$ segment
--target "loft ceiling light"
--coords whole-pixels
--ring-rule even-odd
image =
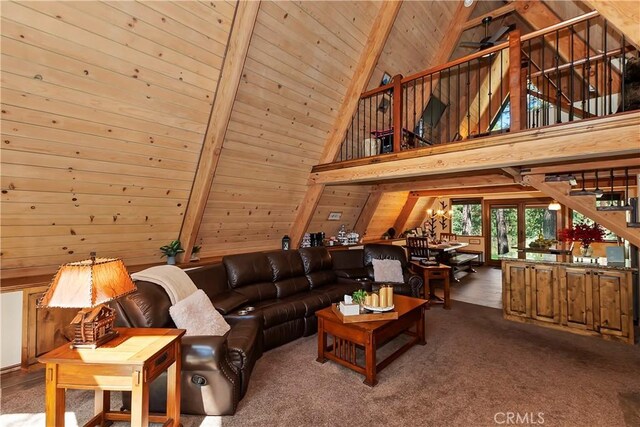
[[[472,6],[474,0],[464,0],[464,6],[467,7],[467,8]]]
[[[553,211],[559,211],[561,210],[561,206],[560,203],[555,200],[553,200],[548,206],[548,210]]]

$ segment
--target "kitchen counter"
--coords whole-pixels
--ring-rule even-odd
[[[575,256],[568,256],[569,261],[562,261],[552,260],[547,254],[542,254],[528,253],[526,259],[521,259],[508,256],[499,257],[501,261],[518,261],[539,264],[555,265],[572,267],[593,268],[613,270],[637,272],[638,268],[630,267],[630,261],[626,259],[625,266],[609,265],[606,264],[606,258],[594,258]],[[599,263],[600,260],[604,260],[604,263]]]

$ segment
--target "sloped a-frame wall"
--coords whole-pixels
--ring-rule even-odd
[[[235,2],[2,2],[2,262],[3,278],[51,272],[61,263],[86,258],[92,250],[100,256],[120,256],[129,266],[160,261],[158,248],[178,236],[190,192],[235,13]]]

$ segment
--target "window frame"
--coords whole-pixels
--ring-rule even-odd
[[[477,237],[484,238],[484,228],[485,224],[484,217],[484,200],[481,198],[462,198],[460,199],[450,199],[450,205],[453,212],[454,205],[473,205],[478,204],[480,207],[481,222],[480,223],[480,234],[468,234],[470,235],[457,234],[458,236],[469,237]],[[449,221],[450,221],[450,229],[453,234],[453,213]]]

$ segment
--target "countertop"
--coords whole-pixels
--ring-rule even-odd
[[[601,258],[573,257],[569,257],[570,261],[554,261],[535,257],[531,257],[528,255],[527,259],[521,259],[507,256],[499,257],[503,261],[511,261],[533,263],[537,264],[560,265],[570,267],[595,268],[602,269],[637,272],[639,269],[626,266],[615,266],[596,263]],[[595,261],[593,262],[580,262],[584,259],[590,259]],[[627,266],[630,261],[627,259]],[[606,258],[602,258],[606,261]]]

